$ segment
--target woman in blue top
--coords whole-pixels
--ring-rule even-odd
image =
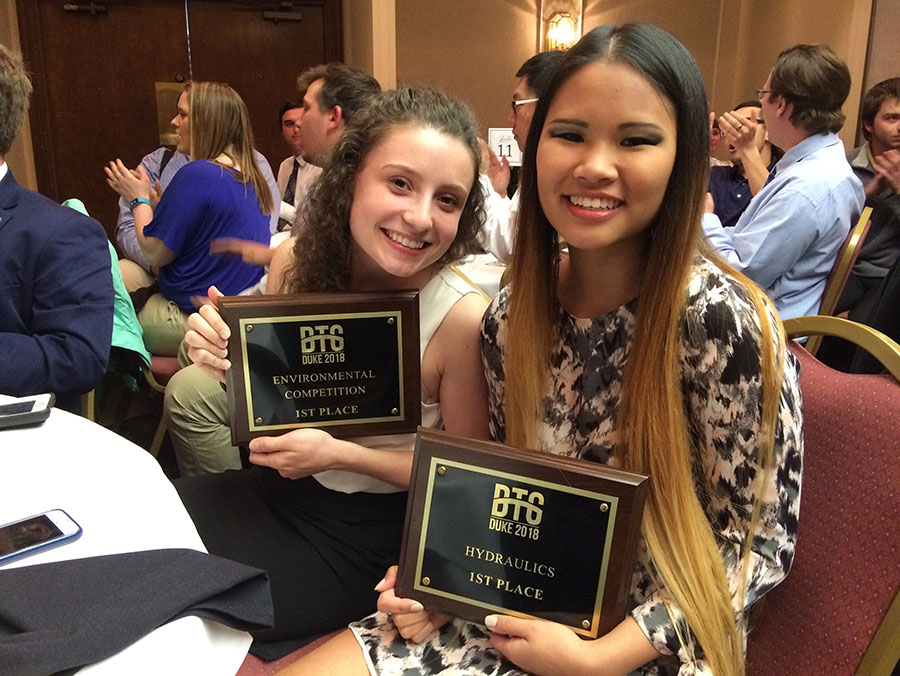
[[[159,293],[150,298],[139,315],[147,348],[154,354],[175,356],[187,326],[187,315],[194,310],[193,296],[203,296],[213,282],[227,295],[235,295],[257,284],[263,276],[263,269],[233,257],[214,256],[209,253],[210,242],[217,238],[232,237],[269,245],[269,216],[273,206],[270,192],[253,156],[253,137],[247,109],[240,96],[228,84],[196,82],[189,88],[187,109],[179,105],[177,132],[190,134],[190,162],[177,173],[162,196],[158,186],[152,186],[144,169],[130,170],[118,159],[105,168],[108,184],[128,202],[133,210],[138,241],[149,263],[159,267]]]

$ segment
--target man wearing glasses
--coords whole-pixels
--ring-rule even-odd
[[[786,151],[767,182],[752,200],[733,228],[723,228],[715,214],[707,214],[702,224],[712,244],[726,260],[765,289],[774,303],[782,319],[817,314],[825,284],[844,239],[858,218],[864,203],[863,186],[851,171],[837,133],[845,122],[841,107],[850,90],[850,75],[846,64],[826,45],[799,44],[785,49],[779,56],[764,86],[757,93],[771,143]],[[736,130],[742,129],[742,122],[737,119]]]
[[[510,169],[506,158],[499,159],[485,144],[484,148],[489,157],[487,174],[481,174],[480,179],[486,199],[486,221],[481,238],[481,245],[503,263],[507,263],[511,258],[514,241],[518,206],[518,192],[507,198],[507,190],[510,177]],[[539,94],[545,87],[564,52],[557,50],[537,53],[527,60],[516,73],[518,80],[512,96],[507,123],[511,128],[519,149],[523,152]]]

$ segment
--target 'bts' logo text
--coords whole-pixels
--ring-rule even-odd
[[[340,324],[330,325],[300,326],[301,351],[304,355],[313,353],[330,352],[342,352],[344,348],[343,328]]]
[[[491,515],[496,518],[509,519],[535,526],[540,524],[542,517],[544,498],[543,494],[537,491],[530,491],[524,488],[510,487],[496,482],[493,496]]]

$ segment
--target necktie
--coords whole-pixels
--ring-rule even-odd
[[[286,187],[283,201],[293,206],[294,202],[296,187],[298,172],[300,166],[298,161],[295,159],[293,164],[293,168]]]

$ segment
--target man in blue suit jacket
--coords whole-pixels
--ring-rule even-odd
[[[92,389],[104,373],[109,355],[113,316],[113,292],[109,254],[105,232],[98,222],[22,187],[17,183],[4,160],[27,110],[31,85],[20,59],[0,45],[0,393],[15,396],[54,392],[59,406],[75,410],[79,395]]]

